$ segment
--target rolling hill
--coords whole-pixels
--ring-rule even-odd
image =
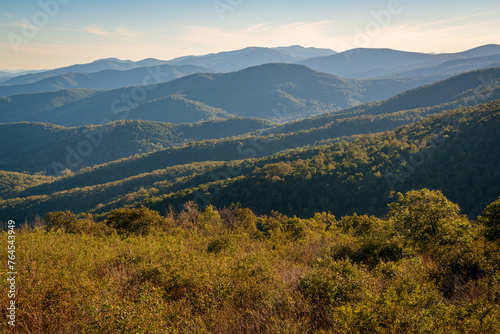
[[[8,97],[0,97],[0,123],[15,122],[28,120],[37,121],[43,121],[45,113],[58,108],[69,105],[79,100],[84,100],[100,93],[100,91],[80,89],[76,89],[74,90],[64,90],[56,92],[52,92],[33,94],[24,94]]]
[[[158,150],[173,146],[183,145],[192,141],[238,136],[247,133],[276,125],[268,121],[253,119],[233,118],[225,121],[184,124],[178,125],[146,121],[120,121],[102,126],[86,126],[74,128],[69,128],[43,123],[20,123],[0,124],[0,140],[3,144],[1,149],[0,170],[35,173],[42,172],[54,175],[58,174],[67,169],[73,170],[105,163],[134,155]]]
[[[182,95],[171,95],[164,97],[149,101],[134,108],[129,109],[127,118],[140,120],[145,119],[155,121],[170,123],[191,123],[214,120],[228,119],[236,116],[230,114],[219,108],[214,108],[202,103],[184,98]]]
[[[250,47],[239,50],[215,53],[201,56],[187,56],[174,59],[169,61],[170,64],[181,65],[191,64],[206,67],[218,72],[229,72],[244,69],[249,67],[272,63],[294,63],[311,57],[315,57],[331,55],[337,52],[328,49],[306,48],[296,45],[297,46],[271,48],[259,47]]]
[[[227,74],[195,74],[161,84],[143,87],[139,86],[98,92],[93,95],[70,104],[50,105],[43,108],[42,112],[33,114],[32,108],[22,100],[41,100],[43,95],[31,94],[17,95],[4,101],[0,106],[0,122],[46,122],[66,126],[76,126],[88,124],[100,124],[110,120],[137,118],[142,114],[145,120],[160,120],[177,123],[184,122],[186,118],[178,120],[171,118],[166,119],[165,115],[191,113],[193,102],[183,103],[186,108],[175,109],[182,104],[176,103],[173,110],[164,109],[175,99],[160,100],[172,96],[183,98],[187,101],[195,101],[198,109],[212,110],[212,114],[223,114],[225,118],[232,116],[268,119],[268,120],[291,121],[346,108],[368,102],[386,99],[409,89],[433,82],[442,77],[428,78],[396,78],[373,80],[353,80],[314,71],[302,65],[284,64],[266,64]],[[63,90],[53,95],[67,93]]]
[[[427,114],[436,113],[464,106],[471,106],[495,100],[500,98],[500,67],[474,71],[462,74],[431,84],[409,90],[384,101],[379,101],[336,112],[285,124],[281,127],[279,133],[288,133],[307,130],[313,128],[323,127],[334,121],[340,120],[345,118],[366,115],[396,114],[405,111],[413,110],[418,113]]]
[[[371,49],[361,48],[349,50],[341,53],[329,56],[312,58],[298,62],[318,71],[338,75],[346,78],[361,79],[379,77],[393,75],[398,72],[415,70],[416,69],[438,65],[449,61],[489,56],[500,54],[500,45],[486,45],[459,53],[441,54],[430,54],[400,51],[389,49]]]
[[[164,61],[153,59],[146,59],[136,62],[129,60],[122,60],[115,58],[107,58],[98,60],[85,64],[78,64],[45,71],[41,71],[17,76],[2,83],[2,85],[20,85],[33,83],[50,77],[63,75],[71,73],[89,73],[98,72],[106,70],[128,70],[143,67],[162,65],[167,63]]]
[[[150,67],[144,67],[128,70],[105,70],[97,72],[87,73],[75,73],[73,72],[57,76],[53,76],[28,84],[0,86],[0,96],[8,96],[26,93],[55,91],[64,89],[81,88],[100,90],[107,90],[131,86],[160,83],[170,81],[188,75],[200,72],[213,72],[209,69],[191,65],[183,65],[179,66],[169,65],[158,65]]]
[[[13,172],[9,172],[0,170],[0,200],[4,197],[10,197],[15,196],[24,190],[28,188],[33,187],[40,184],[50,182],[55,180],[55,177],[42,175],[35,175]]]
[[[19,198],[4,199],[0,204],[0,213],[14,217],[28,217],[56,210],[88,211],[98,213],[128,204],[141,203],[164,213],[171,204],[175,208],[192,199],[200,205],[212,204],[221,207],[237,202],[259,213],[269,213],[273,210],[292,215],[309,216],[315,212],[330,211],[338,217],[354,213],[382,214],[390,191],[402,191],[423,187],[442,190],[445,195],[464,209],[464,213],[474,216],[486,205],[498,197],[500,189],[500,175],[497,167],[500,162],[499,140],[500,102],[494,101],[480,106],[456,110],[376,135],[362,136],[350,142],[343,141],[313,148],[291,151],[260,159],[235,161],[226,163],[217,162],[191,163],[187,155],[184,164],[178,159],[176,167],[169,158],[175,158],[175,150],[166,155],[169,150],[109,164],[93,170],[29,188],[17,193]],[[163,167],[149,172],[140,172],[153,160],[163,161]],[[200,148],[199,154],[211,155],[206,145],[194,144]],[[88,185],[82,185],[83,179]]]
[[[232,118],[225,121],[201,123],[193,125],[156,124],[153,128],[163,130],[150,132],[146,131],[147,126],[142,126],[143,131],[130,130],[132,137],[122,134],[112,133],[107,145],[100,147],[96,155],[83,159],[85,166],[112,161],[117,156],[113,148],[121,139],[132,147],[124,153],[120,153],[120,158],[141,152],[146,152],[198,140],[221,138],[245,134],[255,131],[254,135],[244,138],[226,139],[205,141],[154,153],[140,158],[121,162],[120,172],[105,172],[113,166],[103,166],[82,176],[80,186],[92,185],[91,180],[114,180],[163,168],[168,160],[168,165],[213,160],[224,161],[267,156],[283,150],[328,143],[342,137],[387,131],[460,106],[471,106],[500,98],[500,69],[489,69],[464,74],[430,85],[411,90],[385,101],[371,103],[305,120],[272,127],[272,123],[261,121]],[[41,171],[54,172],[51,164],[55,159],[46,159],[53,154],[50,149],[57,146],[58,161],[64,163],[65,155],[69,153],[59,141],[76,143],[85,138],[81,132],[91,126],[78,129],[79,137],[70,140],[55,136],[52,143],[43,140],[33,146],[37,132],[24,131],[25,141],[15,141],[10,145],[6,146],[2,153],[10,163],[2,163],[3,169],[36,172]],[[22,146],[33,147],[34,156],[38,156],[38,152],[43,152],[40,158],[31,159],[27,154],[26,158],[16,159],[17,152],[26,152]],[[137,127],[137,123],[121,121],[117,124]],[[5,130],[6,141],[15,134]],[[68,167],[74,171],[80,169],[82,165]],[[49,136],[50,132],[37,133],[43,137]],[[36,161],[36,168],[27,164],[31,161]],[[2,129],[15,128],[5,124]],[[162,103],[163,98],[150,103]],[[30,129],[27,124],[18,127]],[[178,98],[180,103],[184,103],[184,98]],[[201,136],[195,136],[202,129],[208,129],[200,132]],[[137,147],[138,142],[143,142],[142,146]],[[148,121],[139,124],[150,124]]]

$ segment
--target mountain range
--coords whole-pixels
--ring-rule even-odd
[[[250,47],[240,50],[216,53],[202,56],[189,56],[177,58],[168,62],[172,64],[181,65],[192,64],[209,68],[218,72],[227,72],[239,70],[249,67],[271,63],[295,63],[311,57],[319,57],[332,55],[337,53],[335,51],[327,49],[310,48],[306,48],[296,45],[297,46],[270,48],[256,47]]]
[[[155,65],[157,66],[140,67],[127,70],[108,69],[103,71],[86,73],[82,72],[73,72],[61,75],[51,76],[32,83],[13,85],[6,85],[0,86],[0,96],[11,96],[25,93],[46,92],[75,88],[83,88],[99,90],[108,90],[130,86],[134,86],[167,82],[191,74],[202,72],[213,72],[209,69],[192,65]]]
[[[46,71],[30,71],[27,73],[22,72],[16,76],[0,82],[0,86],[22,85],[31,84],[47,78],[64,76],[70,74],[94,73],[108,70],[125,71],[139,68],[166,65],[186,65],[202,67],[202,71],[215,72],[222,72],[239,70],[252,66],[260,65],[268,63],[291,63],[300,61],[310,57],[315,57],[335,54],[336,52],[328,49],[306,48],[296,45],[296,46],[271,48],[255,47],[251,47],[240,50],[223,52],[201,56],[188,56],[176,58],[169,61],[160,60],[151,58],[135,62],[130,60],[122,60],[115,58],[100,59],[87,64],[78,64]],[[140,78],[135,79],[137,82],[143,78],[144,74],[140,73]],[[107,75],[119,74],[117,72],[108,72]],[[11,76],[14,74],[5,72],[5,75]],[[96,87],[85,87],[87,88],[100,89]]]
[[[11,191],[3,193],[4,200],[0,202],[0,213],[22,219],[56,210],[100,213],[129,204],[142,204],[164,213],[172,205],[175,209],[190,199],[201,205],[213,204],[222,208],[236,202],[259,213],[269,213],[273,210],[307,217],[316,212],[329,211],[338,216],[356,213],[381,214],[390,192],[425,187],[442,190],[445,195],[462,207],[471,217],[498,196],[500,176],[497,165],[500,160],[498,145],[498,129],[500,118],[499,100],[473,107],[455,110],[380,134],[361,136],[352,140],[285,152],[260,159],[234,161],[225,163],[210,161],[213,151],[207,143],[193,145],[190,153],[174,163],[170,158],[176,158],[176,150],[167,150],[108,164],[55,180],[26,176],[27,185],[18,185],[24,174],[14,173],[0,173],[0,182],[7,185]],[[190,162],[196,155],[205,156],[203,164]],[[162,167],[156,170],[151,161]],[[144,173],[146,165],[153,170]],[[263,140],[258,145],[267,145]],[[17,184],[17,188],[8,185]]]
[[[249,67],[273,63],[303,64],[315,70],[354,79],[363,79],[383,77],[408,77],[446,75],[450,76],[472,70],[498,66],[500,62],[500,45],[487,45],[462,52],[451,54],[430,54],[400,51],[388,49],[354,49],[339,53],[329,49],[307,48],[296,46],[270,48],[254,47],[199,56],[185,56],[166,61],[149,58],[141,61],[122,60],[115,58],[101,59],[88,64],[79,64],[46,71],[37,71],[14,73],[0,72],[0,96],[7,96],[25,93],[54,91],[60,89],[77,88],[100,89],[111,89],[143,84],[144,79],[152,69],[162,75],[155,76],[157,82],[165,82],[189,74],[200,72],[229,72],[241,70]]]
[[[250,48],[216,54],[183,57],[168,61],[149,59],[138,62],[109,59],[48,71],[34,72],[7,79],[0,87],[0,130],[0,185],[0,214],[24,220],[56,210],[69,210],[103,215],[115,208],[143,205],[162,212],[191,200],[202,206],[213,204],[221,208],[237,202],[259,213],[267,214],[275,211],[305,217],[325,210],[341,216],[355,212],[379,215],[391,190],[402,191],[424,187],[441,190],[470,216],[475,215],[497,196],[500,188],[498,170],[498,117],[500,94],[500,45],[489,45],[459,53],[434,55],[383,49],[357,49],[337,54],[331,50],[296,46],[280,48]],[[424,157],[416,164],[415,156]]]
[[[374,102],[308,119],[279,125],[264,120],[237,118],[231,118],[224,121],[210,121],[199,123],[178,125],[144,121],[119,121],[111,125],[113,131],[107,131],[108,125],[68,128],[41,123],[22,123],[0,124],[0,140],[6,144],[0,162],[0,169],[12,171],[44,172],[50,174],[57,174],[67,168],[75,170],[87,166],[106,163],[137,154],[159,150],[151,159],[146,157],[139,165],[144,167],[137,173],[145,173],[162,167],[165,160],[175,164],[181,161],[200,162],[207,157],[214,160],[232,160],[244,157],[260,157],[270,155],[286,149],[293,149],[348,136],[387,131],[405,124],[409,124],[438,113],[463,106],[471,106],[500,99],[500,67],[466,73],[426,86],[413,89],[383,101]],[[78,146],[83,141],[92,147],[92,154],[75,154]],[[163,152],[161,149],[208,139],[222,139],[205,143],[189,145]],[[72,155],[77,155],[79,160],[78,167],[64,161]],[[63,163],[67,167],[54,169],[53,162]],[[244,134],[242,138],[223,139]],[[91,143],[100,137],[98,145]],[[265,142],[264,146],[254,143]],[[177,161],[173,156],[182,157]],[[251,153],[242,155],[240,151]],[[124,167],[119,170],[130,170]],[[205,154],[200,154],[204,148]]]
[[[87,64],[77,64],[46,71],[37,72],[37,71],[14,77],[2,83],[2,85],[17,85],[33,83],[50,77],[63,75],[71,73],[92,73],[107,70],[128,70],[143,67],[147,67],[166,64],[167,62],[151,58],[136,62],[128,60],[122,60],[115,58],[108,58],[106,59],[100,59]]]
[[[128,119],[139,119],[174,123],[195,122],[236,117],[268,119],[274,121],[288,121],[301,119],[373,101],[383,100],[407,90],[442,79],[447,76],[407,78],[390,78],[363,80],[346,79],[330,74],[317,72],[303,65],[285,64],[265,64],[230,73],[199,73],[183,77],[169,82],[146,86],[129,87],[106,91],[72,90],[62,90],[55,92],[17,95],[0,99],[0,122],[46,122],[66,126],[76,126],[90,124],[101,124],[107,120]]]
[[[361,79],[379,77],[390,75],[395,76],[408,76],[402,74],[410,71],[430,67],[456,60],[468,60],[474,63],[474,58],[496,55],[500,55],[500,45],[492,44],[483,46],[462,52],[445,54],[431,54],[401,51],[389,49],[369,49],[361,48],[349,50],[344,52],[329,56],[308,59],[298,62],[318,71],[338,75],[347,78]],[[493,61],[498,63],[498,57]]]

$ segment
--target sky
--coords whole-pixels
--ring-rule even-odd
[[[47,0],[31,1],[1,0],[0,21],[0,70],[37,69],[49,69],[111,57],[135,60],[150,58],[167,60],[182,56],[203,54],[240,49],[250,46],[272,47],[298,45],[332,49],[339,52],[358,47],[375,48],[387,48],[418,52],[457,52],[488,44],[500,44],[500,0],[463,1],[459,0],[370,0],[334,1],[316,0],[303,1],[291,0],[142,0]]]

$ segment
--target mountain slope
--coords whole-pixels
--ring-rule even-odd
[[[425,114],[428,107],[428,113],[434,113],[452,109],[462,106],[471,106],[500,98],[500,67],[474,71],[462,74],[428,85],[412,89],[384,101],[380,101],[348,109],[335,113],[330,113],[312,118],[286,124],[281,127],[279,133],[288,133],[306,130],[313,128],[322,127],[334,121],[348,117],[353,117],[361,115],[376,115],[397,113],[403,111],[407,111],[415,109]]]
[[[388,76],[391,77],[405,77],[426,76],[438,74],[444,74],[449,75],[458,74],[475,70],[482,69],[491,68],[500,66],[500,53],[495,55],[453,60],[449,61],[433,66],[419,68],[407,71],[398,72]]]
[[[226,119],[235,117],[219,108],[214,108],[199,102],[187,99],[179,95],[168,95],[170,96],[149,101],[134,108],[131,108],[128,112],[128,119],[147,120],[177,124],[182,123],[191,123],[214,120],[221,119]]]
[[[24,120],[43,121],[45,113],[61,107],[70,105],[75,102],[80,100],[84,100],[101,93],[94,90],[77,89],[75,90],[64,90],[56,92],[52,92],[33,94],[24,94],[8,97],[0,97],[0,123],[24,121]]]
[[[191,64],[209,68],[219,72],[227,72],[239,70],[249,67],[272,63],[294,63],[307,58],[330,55],[335,53],[333,50],[312,48],[306,48],[296,45],[297,46],[271,48],[259,47],[249,47],[239,50],[216,53],[199,56],[187,56],[174,59],[169,61],[170,64],[181,65]]]
[[[373,101],[385,99],[409,89],[433,82],[439,78],[397,78],[373,80],[352,80],[312,70],[302,65],[282,64],[266,64],[227,74],[195,74],[169,82],[152,86],[136,86],[101,92],[93,96],[74,103],[56,108],[47,108],[43,114],[34,115],[15,109],[15,105],[3,104],[0,113],[0,122],[46,122],[67,126],[75,126],[89,124],[100,124],[106,121],[120,119],[128,119],[132,109],[155,100],[173,95],[201,103],[212,108],[218,108],[229,114],[241,117],[246,117],[285,121],[300,119]],[[144,120],[160,120],[169,110],[153,108],[158,104],[151,104],[152,110],[141,109],[142,113],[149,116]],[[18,115],[5,119],[1,114]],[[32,98],[28,94],[15,99]],[[176,109],[180,114],[185,111]]]
[[[271,122],[253,119],[232,118],[232,120],[178,125],[145,121],[121,121],[103,126],[89,126],[74,128],[69,128],[43,123],[22,123],[0,124],[0,140],[3,144],[0,153],[0,170],[36,172],[45,172],[49,174],[58,174],[67,169],[76,170],[86,166],[101,164],[142,153],[150,152],[177,145],[182,145],[192,141],[238,136],[246,133],[273,126]]]
[[[88,73],[70,73],[58,76],[52,76],[34,83],[19,85],[10,85],[0,86],[0,96],[8,96],[26,93],[43,92],[74,88],[83,88],[99,90],[106,90],[124,87],[158,83],[170,81],[191,74],[201,72],[211,72],[211,70],[197,66],[187,65],[178,66],[168,65],[160,65],[151,67],[144,67],[128,70],[106,70],[98,72]]]
[[[50,182],[55,180],[55,177],[48,176],[42,175],[33,175],[14,172],[9,172],[0,170],[0,201],[2,198],[15,197],[24,190],[28,188],[36,186],[40,184]]]
[[[106,70],[128,70],[136,68],[161,65],[167,64],[165,61],[154,59],[147,59],[136,62],[128,60],[121,60],[114,58],[107,58],[98,60],[85,64],[78,64],[46,71],[44,71],[17,76],[2,83],[2,85],[20,85],[33,83],[49,77],[64,75],[70,73],[89,73],[98,72]]]
[[[315,212],[330,211],[338,217],[354,213],[382,214],[390,190],[402,191],[424,187],[442,190],[450,200],[459,203],[466,214],[475,215],[500,194],[500,151],[498,145],[500,133],[496,130],[500,124],[500,100],[488,104],[453,111],[377,135],[362,136],[351,142],[344,142],[303,150],[291,151],[261,159],[237,161],[223,164],[210,162],[173,166],[172,161],[179,150],[168,150],[109,164],[94,170],[30,188],[21,192],[18,197],[0,202],[0,214],[31,216],[55,210],[66,210],[99,212],[140,201],[157,193],[157,197],[141,203],[164,213],[171,204],[175,209],[190,199],[201,205],[212,204],[222,207],[238,202],[258,212],[269,213],[273,210],[308,217]],[[192,148],[199,147],[198,156],[206,154],[205,161],[213,154],[207,144],[197,143]],[[252,147],[266,146],[266,141],[259,141]],[[185,156],[185,164],[193,158]],[[240,157],[244,157],[245,150],[240,150]],[[153,170],[144,173],[146,166]]]
[[[475,216],[481,212],[482,208],[500,195],[500,171],[497,167],[500,163],[500,134],[497,130],[500,126],[500,101],[493,102],[467,109],[457,110],[379,135],[362,137],[350,143],[345,142],[319,148],[289,153],[264,159],[267,163],[262,167],[255,163],[252,173],[244,172],[253,168],[247,164],[240,173],[224,177],[200,176],[197,182],[186,182],[187,189],[170,193],[148,202],[150,207],[162,211],[172,204],[174,208],[187,200],[194,200],[203,205],[210,204],[221,207],[237,202],[256,211],[269,213],[273,209],[283,213],[309,216],[316,212],[330,211],[337,216],[356,213],[380,214],[391,190],[402,191],[421,188],[440,189],[452,201],[458,203],[467,214]],[[210,175],[221,175],[217,170]],[[228,169],[221,166],[220,171]]]
[[[361,48],[350,50],[330,56],[307,59],[298,63],[308,66],[318,71],[339,75],[343,77],[359,79],[386,76],[399,72],[413,70],[417,68],[427,67],[436,65],[453,60],[488,56],[500,54],[500,45],[487,45],[459,53],[443,54],[430,54],[400,51],[389,49],[371,49]]]

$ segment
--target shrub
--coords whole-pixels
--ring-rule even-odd
[[[422,251],[436,250],[441,246],[452,245],[458,242],[468,240],[472,232],[472,228],[469,221],[464,217],[460,215],[460,211],[459,206],[449,201],[440,191],[424,189],[408,191],[405,195],[397,192],[398,201],[389,205],[390,209],[389,216],[394,222],[396,230],[402,234],[413,246]]]
[[[485,225],[485,235],[488,240],[493,241],[500,243],[500,197],[499,199],[487,206],[484,210],[479,220],[481,223]]]
[[[80,233],[96,235],[103,235],[110,232],[110,228],[103,223],[94,221],[92,214],[86,214],[76,215],[70,211],[58,212],[51,212],[46,215],[45,220],[47,223],[46,228],[49,230],[62,230],[67,233],[78,234]]]
[[[226,236],[216,238],[210,241],[207,247],[207,252],[212,253],[218,253],[225,249],[227,249],[230,245],[230,238]]]
[[[372,216],[365,215],[359,216],[355,213],[351,216],[345,216],[336,224],[341,228],[344,233],[349,233],[356,236],[371,234],[373,230],[377,229],[382,223],[380,219],[376,217]]]
[[[125,208],[112,210],[106,219],[108,225],[116,229],[118,233],[127,234],[127,233],[143,235],[151,232],[159,228],[165,223],[165,219],[156,211],[151,210],[143,206],[139,208]]]
[[[316,268],[302,277],[299,283],[299,291],[308,299],[312,306],[313,316],[315,322],[321,327],[328,327],[331,323],[331,315],[335,308],[348,303],[355,303],[361,301],[365,296],[368,289],[366,275],[364,271],[357,265],[352,263],[348,260],[321,262]]]

